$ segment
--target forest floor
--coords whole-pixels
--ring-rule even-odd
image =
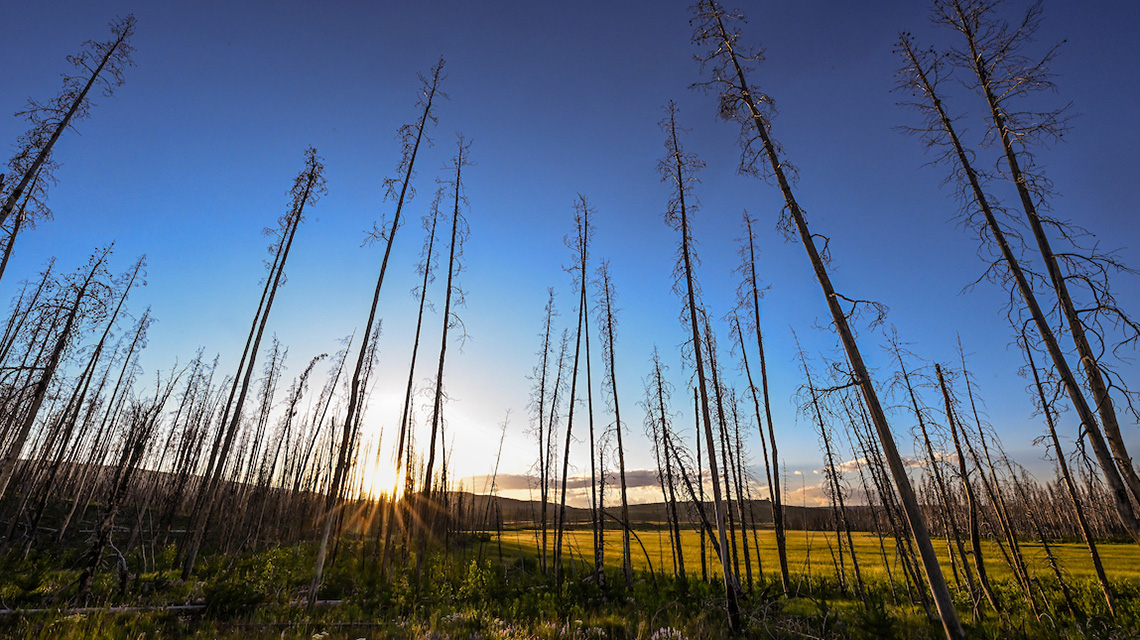
[[[192,581],[179,581],[174,546],[135,551],[127,575],[117,573],[117,563],[108,562],[97,576],[94,597],[81,612],[69,598],[82,556],[79,550],[33,549],[26,559],[14,552],[0,558],[0,637],[40,639],[120,638],[138,640],[157,638],[293,638],[311,640],[355,640],[359,638],[411,638],[492,640],[576,638],[662,640],[729,637],[723,587],[711,557],[706,564],[711,580],[702,582],[699,539],[693,530],[682,532],[687,580],[675,580],[666,529],[642,528],[632,544],[636,575],[632,588],[625,585],[620,570],[620,532],[606,532],[606,585],[598,585],[587,569],[592,566],[591,531],[568,531],[565,573],[561,583],[540,572],[534,530],[505,531],[501,537],[484,534],[453,539],[448,554],[437,548],[428,558],[417,580],[414,554],[399,556],[396,569],[381,577],[370,545],[343,541],[327,569],[319,607],[305,606],[314,557],[312,545],[301,544],[230,554],[204,552]],[[759,531],[761,575],[752,549],[753,579],[750,586],[743,574],[742,638],[941,638],[943,633],[920,606],[912,604],[892,556],[893,540],[886,539],[887,564],[876,535],[853,534],[865,586],[865,599],[857,598],[852,587],[840,587],[832,558],[834,533],[794,531],[788,533],[789,566],[793,585],[789,597],[781,594],[773,532]],[[1039,580],[1042,616],[1030,612],[994,541],[989,541],[987,563],[1003,612],[1000,616],[981,607],[976,618],[965,590],[956,590],[957,606],[971,638],[1099,638],[1110,640],[1140,637],[1140,547],[1122,543],[1103,543],[1100,547],[1117,599],[1117,616],[1109,617],[1083,544],[1051,544],[1071,588],[1075,611],[1069,612],[1037,546],[1025,542],[1023,549]],[[188,604],[201,607],[163,611],[146,608]]]

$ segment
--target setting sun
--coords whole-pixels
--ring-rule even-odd
[[[360,489],[361,498],[375,499],[382,495],[389,496],[394,495],[398,497],[404,492],[404,482],[397,482],[397,473],[395,467],[387,461],[378,461],[373,457],[358,468],[355,485]]]

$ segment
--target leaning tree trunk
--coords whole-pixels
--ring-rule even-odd
[[[577,224],[576,241],[572,248],[578,253],[577,266],[582,283],[579,295],[579,309],[572,369],[566,437],[563,456],[559,512],[556,531],[554,556],[556,581],[561,585],[563,578],[562,555],[563,539],[565,527],[565,514],[570,448],[577,395],[577,383],[580,366],[581,349],[587,312],[587,300],[585,296],[586,269],[590,231],[588,216],[590,209],[583,196],[579,196],[579,200],[575,205],[576,211],[575,220]]]
[[[324,188],[323,167],[314,149],[310,146],[306,151],[306,166],[296,178],[292,191],[293,199],[290,210],[284,217],[278,248],[254,322],[238,372],[242,382],[234,400],[227,403],[211,455],[212,473],[208,472],[195,507],[194,528],[186,548],[181,579],[187,580],[192,573],[201,544],[216,501],[216,496],[240,422],[243,406],[250,384],[255,360],[274,300],[282,279],[286,262],[306,205],[315,201]],[[230,394],[232,400],[239,379],[236,375]],[[243,376],[241,366],[246,365]]]
[[[461,254],[461,245],[466,234],[459,228],[466,223],[461,214],[461,206],[465,201],[462,189],[462,169],[468,162],[469,143],[460,135],[458,141],[458,150],[454,160],[454,193],[447,276],[444,301],[443,324],[432,406],[430,439],[424,476],[424,485],[419,495],[430,514],[420,511],[419,517],[423,518],[426,527],[421,533],[416,563],[416,575],[418,579],[424,559],[428,535],[433,533],[437,516],[440,510],[433,500],[433,471],[437,449],[437,441],[443,428],[442,416],[444,395],[443,386],[445,362],[448,343],[449,329],[459,321],[453,317],[452,304],[461,301],[462,294],[457,292],[455,278],[459,269],[459,258]],[[446,456],[443,461],[444,471],[440,488],[446,500]]]
[[[442,57],[433,69],[431,81],[421,78],[425,86],[424,95],[417,104],[423,107],[417,125],[407,125],[399,131],[403,143],[402,156],[398,170],[402,175],[392,222],[386,234],[385,248],[373,294],[369,313],[363,333],[364,337],[357,358],[349,388],[349,401],[344,422],[344,431],[349,432],[357,421],[363,394],[361,382],[369,341],[375,323],[379,299],[396,233],[399,229],[404,204],[415,193],[410,184],[414,173],[414,167],[420,146],[425,136],[426,124],[436,122],[431,110],[441,80],[444,62]],[[319,586],[323,566],[315,569],[313,583]],[[322,543],[318,564],[323,565],[324,552],[327,547],[327,538]],[[314,586],[309,598],[315,602],[316,595]],[[394,180],[385,184],[392,190]]]
[[[928,110],[932,126],[945,134],[946,143],[950,146],[968,184],[971,197],[984,216],[986,228],[997,245],[1018,292],[1031,316],[1034,325],[1073,405],[1105,478],[1121,521],[1135,542],[1140,545],[1140,520],[1136,515],[1126,486],[1098,423],[1083,394],[1058,343],[1056,336],[1039,304],[1022,268],[1009,243],[982,188],[980,179],[958,137],[931,80],[910,39],[904,37],[899,40],[899,47],[908,65],[907,72],[911,73],[910,84],[914,90],[922,93],[930,103],[923,107]]]
[[[423,276],[420,286],[416,328],[412,344],[411,360],[402,408],[395,457],[394,486],[386,508],[383,524],[384,534],[383,551],[381,555],[381,574],[385,573],[392,553],[391,543],[395,521],[395,513],[397,498],[397,489],[403,469],[404,456],[410,427],[411,408],[416,364],[422,329],[428,284],[432,280],[436,232],[439,219],[438,205],[442,191],[438,191],[433,204],[422,266]]]
[[[947,418],[955,448],[959,471],[967,501],[969,518],[969,529],[974,562],[982,589],[992,608],[998,612],[1002,611],[988,579],[982,551],[978,519],[978,509],[977,502],[966,465],[966,458],[960,443],[955,413],[950,395],[945,383],[940,365],[936,365],[936,372],[944,400]]]
[[[985,51],[980,42],[978,29],[988,25],[975,19],[981,16],[964,14],[959,0],[951,0],[959,20],[956,26],[967,39],[971,65],[986,100],[993,128],[1001,145],[1008,168],[1008,177],[1016,186],[1026,219],[1047,269],[1050,281],[1074,343],[1100,418],[1105,437],[1121,476],[1135,501],[1140,504],[1140,479],[1125,445],[1109,389],[1099,364],[1099,359],[1089,342],[1084,324],[1079,315],[1068,289],[1067,279],[1051,246],[1030,190],[1030,179],[1023,171],[1012,142],[1018,133],[1012,130],[1003,103],[1009,96],[999,96],[996,86],[1003,78],[992,78],[990,65],[994,57],[1005,55],[1007,51]],[[1023,29],[1033,30],[1031,25],[1023,25]]]
[[[607,370],[609,377],[609,383],[615,418],[614,426],[618,456],[622,516],[623,556],[623,575],[628,589],[633,587],[633,578],[630,545],[630,523],[622,430],[623,432],[616,382],[614,331],[616,320],[612,305],[614,293],[607,262],[603,262],[600,271],[601,283],[604,301],[603,312],[604,352],[607,357]]]
[[[764,449],[765,459],[765,469],[768,482],[769,496],[773,517],[773,528],[775,533],[781,574],[781,587],[785,595],[790,594],[790,576],[788,572],[785,529],[782,502],[779,492],[779,469],[777,465],[773,475],[772,466],[779,460],[775,455],[776,447],[774,438],[772,438],[773,455],[769,464],[766,445]],[[766,442],[761,422],[759,400],[750,369],[739,319],[734,321],[741,352],[742,362],[753,403],[762,444]],[[774,436],[771,420],[771,412],[767,396],[767,383],[766,368],[763,363],[763,351],[761,345],[762,371],[762,381],[765,399],[765,414],[768,422],[769,436]],[[758,340],[762,346],[759,332],[757,330]],[[759,557],[759,546],[756,551]]]
[[[102,57],[81,89],[71,102],[66,112],[55,125],[50,135],[8,196],[0,207],[0,225],[4,224],[30,183],[37,178],[42,168],[48,160],[55,144],[64,130],[68,129],[73,119],[86,113],[88,107],[87,94],[99,79],[105,68],[110,64],[112,74],[118,76],[123,66],[131,64],[129,56],[133,50],[129,44],[129,39],[133,35],[136,21],[133,15],[129,15],[111,26],[115,40],[102,43],[93,43],[94,52],[103,52]],[[86,66],[86,51],[75,58]],[[59,98],[67,97],[61,94]]]
[[[846,316],[806,221],[804,214],[794,196],[776,147],[769,134],[769,122],[757,103],[736,50],[736,36],[730,34],[724,23],[724,9],[714,0],[702,0],[697,10],[705,20],[705,39],[713,41],[728,73],[734,80],[724,80],[727,85],[726,96],[746,109],[745,118],[750,121],[785,200],[786,210],[808,256],[829,308],[836,329],[876,431],[921,558],[924,571],[947,638],[962,638],[964,632],[928,533],[925,521],[882,407]]]
[[[684,279],[684,294],[692,356],[697,377],[700,402],[700,414],[703,421],[706,451],[712,485],[719,551],[730,627],[734,632],[739,631],[741,622],[738,600],[739,588],[728,553],[727,524],[716,456],[716,440],[712,426],[708,382],[702,350],[703,337],[699,329],[698,315],[700,311],[696,296],[687,197],[698,160],[684,154],[678,140],[674,106],[671,102],[667,109],[668,116],[666,125],[668,157],[662,162],[662,173],[674,184],[675,194],[670,213],[681,236],[681,269]]]
[[[541,573],[546,573],[547,530],[548,470],[548,448],[546,440],[546,412],[552,410],[547,407],[547,380],[549,372],[549,358],[551,350],[551,333],[554,310],[554,289],[548,289],[548,299],[545,309],[545,318],[537,387],[536,394],[538,456],[537,460],[540,508],[539,528],[541,529],[539,560],[539,568]]]
[[[1080,530],[1087,547],[1104,597],[1110,614],[1116,616],[1116,609],[1114,599],[1097,547],[1095,540],[1088,523],[1063,450],[1057,435],[1050,405],[1046,398],[1041,380],[1028,343],[1023,337],[1024,348],[1033,377],[1041,408],[1046,420],[1050,438],[1067,492],[1071,501]]]
[[[918,424],[942,507],[946,525],[947,547],[948,555],[953,563],[954,557],[951,545],[951,536],[958,550],[958,556],[961,560],[969,593],[974,606],[975,616],[977,613],[977,601],[975,596],[974,579],[970,566],[966,559],[967,555],[959,532],[957,520],[953,513],[949,490],[939,465],[939,459],[933,448],[928,431],[925,417],[921,409],[907,370],[900,347],[895,343],[891,346],[899,362],[900,373]]]

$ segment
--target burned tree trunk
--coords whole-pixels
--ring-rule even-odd
[[[198,552],[216,501],[216,493],[225,471],[227,462],[240,424],[242,410],[249,388],[256,356],[276,294],[283,278],[284,268],[298,228],[302,220],[306,204],[315,203],[324,192],[323,166],[314,148],[310,147],[305,151],[305,167],[296,177],[291,193],[292,199],[289,211],[280,218],[277,242],[273,248],[274,258],[246,344],[246,348],[238,367],[211,451],[209,465],[192,515],[193,531],[185,542],[182,576],[185,581],[192,574]]]
[[[33,122],[33,128],[22,136],[21,152],[10,165],[21,174],[13,178],[17,181],[0,206],[0,226],[5,223],[26,190],[33,181],[44,183],[38,177],[43,168],[51,165],[50,155],[55,144],[64,130],[68,129],[74,121],[88,116],[91,105],[87,95],[97,82],[102,82],[107,93],[123,83],[122,74],[124,68],[133,64],[130,57],[133,50],[129,42],[134,33],[136,21],[133,14],[111,23],[112,40],[88,43],[88,48],[70,59],[76,66],[91,74],[85,77],[65,75],[63,91],[47,104],[33,102],[26,113]]]
[[[1065,273],[1045,231],[1046,220],[1039,213],[1035,197],[1042,197],[1044,178],[1031,172],[1033,158],[1025,148],[1035,139],[1059,137],[1065,129],[1064,109],[1033,115],[1033,121],[1020,122],[1006,105],[1032,90],[1052,88],[1048,64],[1055,52],[1055,48],[1038,61],[1027,60],[1020,52],[1021,46],[1032,37],[1040,19],[1040,3],[1033,5],[1017,28],[1011,30],[988,14],[994,8],[991,3],[974,0],[939,0],[935,2],[937,21],[963,34],[967,48],[953,56],[959,65],[970,67],[977,79],[976,88],[984,97],[988,106],[991,129],[999,142],[1006,162],[1007,177],[1016,187],[1026,220],[1047,270],[1049,280],[1075,347],[1114,462],[1134,501],[1140,504],[1140,478],[1127,450],[1100,360],[1089,339],[1090,331],[1095,337],[1104,338],[1100,326],[1087,326],[1082,316],[1090,310],[1078,311],[1069,289],[1070,278],[1091,288],[1096,301],[1093,310],[1098,316],[1102,311],[1122,320],[1134,336],[1140,336],[1140,328],[1116,307],[1109,291],[1107,275],[1109,269],[1122,267],[1106,256],[1082,256],[1090,265],[1090,273]]]
[[[704,164],[693,155],[684,153],[678,139],[678,129],[675,118],[675,105],[671,102],[667,108],[667,117],[661,124],[667,135],[666,145],[667,155],[658,166],[663,179],[672,183],[674,195],[670,201],[666,217],[667,224],[680,233],[680,252],[679,279],[674,289],[683,296],[684,306],[682,317],[688,326],[690,347],[697,378],[707,457],[712,484],[719,552],[726,595],[726,607],[731,630],[737,631],[740,627],[739,585],[728,554],[727,524],[716,456],[716,441],[712,426],[709,391],[702,345],[704,338],[699,329],[699,317],[704,312],[697,300],[697,287],[693,264],[693,252],[689,216],[695,205],[690,195],[692,183],[696,180],[695,173]]]
[[[927,530],[925,521],[885,415],[840,301],[844,299],[836,293],[805,216],[793,194],[780,151],[770,135],[770,115],[763,110],[768,97],[753,91],[745,76],[745,66],[757,57],[738,51],[738,33],[727,28],[724,20],[732,18],[716,0],[702,0],[697,6],[695,41],[712,46],[712,53],[699,59],[715,66],[712,82],[721,90],[721,112],[725,117],[738,121],[748,132],[746,140],[758,139],[761,146],[754,154],[745,149],[744,168],[760,169],[765,160],[783,195],[787,212],[786,226],[797,233],[806,251],[831,313],[833,322],[875,428],[921,557],[924,570],[947,637],[960,639],[964,633]]]
[[[575,337],[575,346],[571,377],[569,404],[563,460],[559,510],[554,553],[555,571],[556,580],[561,584],[563,577],[562,557],[563,539],[565,528],[565,513],[569,463],[569,455],[577,396],[577,385],[583,336],[585,330],[588,302],[585,285],[589,243],[592,233],[592,227],[589,221],[589,215],[592,211],[584,196],[579,195],[579,200],[574,204],[576,229],[574,239],[566,241],[575,255],[575,266],[569,269],[576,270],[580,279],[578,319]]]
[[[609,272],[608,263],[603,261],[599,271],[603,299],[601,324],[603,331],[603,352],[606,362],[607,385],[609,389],[615,418],[614,429],[616,440],[621,499],[623,555],[622,565],[623,573],[627,588],[632,588],[633,584],[632,564],[630,546],[630,522],[627,489],[623,433],[619,400],[616,383],[615,356],[615,344],[614,340],[616,323],[615,311],[613,304],[615,295]]]
[[[997,247],[1018,294],[1025,306],[1076,411],[1109,487],[1119,516],[1135,542],[1140,545],[1140,522],[1132,505],[1130,495],[1098,423],[1084,396],[1020,263],[1014,252],[982,186],[981,178],[970,162],[970,157],[961,143],[938,94],[939,70],[938,59],[915,51],[911,38],[904,36],[898,41],[898,49],[907,63],[901,74],[901,86],[920,96],[925,101],[913,105],[923,113],[925,120],[924,127],[913,131],[922,135],[928,146],[949,147],[944,156],[957,167],[952,175],[962,184],[968,198],[983,216],[980,233],[987,233]]]

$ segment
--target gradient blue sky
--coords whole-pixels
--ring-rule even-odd
[[[797,418],[792,397],[800,382],[790,330],[794,327],[810,353],[833,352],[833,337],[815,328],[827,311],[800,245],[787,243],[773,228],[782,203],[774,186],[736,174],[736,129],[715,119],[715,98],[688,89],[701,78],[690,37],[688,2],[436,2],[8,2],[0,9],[1,139],[12,143],[27,125],[13,114],[29,96],[50,98],[80,42],[107,37],[106,21],[131,11],[138,17],[135,62],[115,98],[97,98],[93,116],[63,137],[54,156],[63,164],[49,201],[57,216],[21,238],[0,294],[5,300],[52,255],[72,269],[97,245],[116,240],[119,271],[146,252],[149,285],[131,300],[136,314],[150,304],[157,319],[143,363],[149,373],[190,358],[199,346],[222,356],[222,371],[232,370],[256,304],[267,240],[260,232],[286,210],[286,192],[310,144],[324,157],[329,190],[300,231],[269,326],[290,349],[288,377],[364,324],[381,248],[361,246],[364,230],[392,211],[380,188],[400,158],[394,130],[413,118],[417,76],[442,56],[448,61],[434,144],[420,159],[416,188],[382,299],[381,371],[366,420],[374,429],[395,419],[414,324],[414,267],[422,241],[418,224],[459,131],[473,141],[467,183],[471,232],[462,279],[469,305],[460,311],[471,337],[462,352],[451,351],[447,375],[456,472],[465,475],[489,472],[503,414],[513,409],[502,472],[525,473],[533,458],[526,408],[547,286],[556,287],[564,325],[574,316],[563,236],[572,231],[571,204],[580,192],[597,208],[594,259],[610,258],[621,311],[617,359],[633,469],[652,466],[638,402],[653,345],[660,346],[676,385],[680,425],[692,424],[677,346],[684,340],[670,278],[676,239],[661,220],[670,192],[654,173],[665,140],[657,125],[668,99],[678,101],[686,148],[708,163],[697,191],[702,206],[695,223],[706,305],[718,317],[733,303],[741,211],[759,218],[761,275],[771,287],[763,307],[778,435],[789,472],[818,468],[820,453],[811,424]],[[918,142],[893,129],[916,121],[891,91],[899,62],[891,49],[899,31],[912,31],[921,43],[944,44],[949,36],[928,24],[926,2],[745,2],[747,42],[765,47],[768,59],[752,82],[776,100],[775,134],[801,173],[797,191],[815,231],[831,236],[834,283],[848,296],[880,300],[892,309],[887,319],[920,357],[953,364],[958,333],[963,337],[990,419],[1015,457],[1030,468],[1048,470],[1032,440],[1040,433],[1001,308],[1005,294],[989,283],[961,293],[982,271],[974,237],[953,222],[958,208]],[[1067,40],[1056,63],[1058,94],[1040,97],[1046,107],[1072,102],[1079,116],[1064,143],[1039,154],[1060,194],[1054,211],[1089,228],[1131,265],[1140,265],[1137,169],[1140,164],[1140,127],[1134,115],[1140,81],[1140,5],[1102,1],[1047,3],[1037,47]],[[960,90],[948,106],[968,116],[967,137],[980,136],[982,103]],[[881,333],[863,330],[860,342],[871,365],[887,367]],[[1117,279],[1121,302],[1136,311],[1140,291],[1135,278]],[[910,449],[910,420],[899,413],[893,422],[903,449]],[[433,314],[428,326],[433,337],[442,319]]]

